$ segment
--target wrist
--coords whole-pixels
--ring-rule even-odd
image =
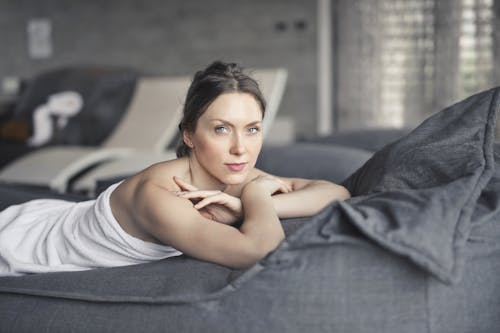
[[[255,183],[249,183],[243,188],[241,196],[241,202],[243,207],[247,209],[249,205],[265,206],[267,202],[272,203],[272,198],[269,192],[263,184]]]
[[[241,197],[247,196],[255,193],[256,194],[263,195],[270,194],[266,190],[265,186],[257,182],[250,182],[246,184],[242,190]]]

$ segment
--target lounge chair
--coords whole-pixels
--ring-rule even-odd
[[[177,131],[177,125],[181,116],[182,100],[190,82],[190,77],[143,77],[138,79],[132,100],[127,111],[110,135],[100,147],[68,146],[54,146],[42,148],[23,156],[9,164],[0,171],[0,181],[5,183],[24,184],[46,187],[59,192],[66,192],[70,181],[79,174],[101,163],[129,155],[136,150],[142,150],[161,151],[174,138]]]

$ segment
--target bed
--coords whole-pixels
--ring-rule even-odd
[[[247,270],[239,271],[183,256],[140,265],[75,272],[43,274],[0,278],[0,331],[27,332],[117,332],[165,332],[304,332],[498,332],[500,325],[500,170],[500,146],[495,143],[495,118],[500,105],[499,87],[478,94],[433,115],[412,131],[366,158],[365,162],[342,182],[354,196],[345,202],[334,202],[312,218],[286,219],[282,221],[287,237],[276,250]],[[303,147],[297,151],[321,151],[301,159],[301,163],[285,163],[283,167],[293,165],[304,173],[334,171],[346,155],[326,156],[323,147]],[[280,168],[284,155],[273,152],[274,161],[259,161],[263,166]],[[321,171],[313,167],[321,164]]]

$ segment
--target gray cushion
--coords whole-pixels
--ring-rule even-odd
[[[500,101],[496,88],[471,97],[432,116],[409,134],[379,151],[361,168],[354,173],[344,184],[355,198],[350,206],[344,207],[351,221],[373,239],[395,252],[408,257],[443,280],[449,282],[459,282],[463,269],[463,253],[466,240],[470,230],[471,216],[481,192],[490,180],[494,171],[493,151],[496,114]]]
[[[372,153],[361,149],[331,145],[326,145],[307,143],[296,143],[283,146],[264,146],[262,150],[256,166],[261,169],[272,174],[285,177],[295,177],[315,179],[323,179],[331,181],[335,183],[340,183],[366,162],[372,155]]]
[[[330,144],[356,148],[373,152],[378,151],[388,144],[393,142],[410,132],[410,128],[385,128],[367,128],[361,129],[341,130],[330,135],[324,136],[314,137],[306,140],[306,142],[322,144]]]

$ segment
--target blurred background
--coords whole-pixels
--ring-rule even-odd
[[[473,93],[500,84],[500,0],[169,0],[0,0],[0,99],[5,102],[17,94],[24,80],[42,71],[68,65],[89,64],[127,66],[149,73],[163,75],[191,75],[214,60],[235,61],[252,68],[284,67],[288,70],[288,82],[277,119],[291,126],[295,140],[299,140],[346,130],[379,127],[413,127],[430,114]]]

